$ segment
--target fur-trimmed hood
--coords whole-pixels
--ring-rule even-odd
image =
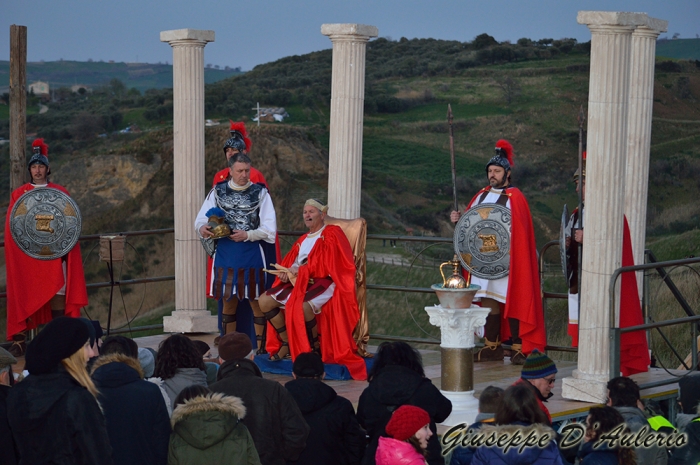
[[[102,366],[106,365],[110,363],[123,363],[134,369],[138,374],[140,379],[144,379],[144,373],[139,361],[136,359],[122,354],[116,353],[100,356],[97,359],[94,363],[90,374],[94,374],[97,369]]]
[[[496,446],[489,447],[484,445],[478,447],[472,463],[477,464],[487,463],[492,464],[509,464],[513,465],[538,464],[562,464],[556,441],[556,434],[552,428],[542,424],[529,424],[516,423],[507,425],[483,425],[478,434],[484,434],[486,439],[493,433],[500,435],[507,434],[511,435],[518,431],[523,439],[533,432],[540,438],[547,433],[550,439],[546,444],[542,442],[541,447],[537,445],[520,450],[520,446],[511,446],[507,453],[503,448]]]
[[[211,393],[205,396],[199,396],[175,407],[171,420],[173,431],[189,444],[198,449],[205,449],[217,443],[225,438],[238,426],[239,420],[245,417],[246,409],[241,399],[233,396],[226,396],[221,393]]]

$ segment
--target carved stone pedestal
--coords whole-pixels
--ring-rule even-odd
[[[441,391],[452,403],[453,408],[451,414],[442,424],[452,426],[464,423],[468,425],[474,422],[478,411],[478,399],[474,398],[473,366],[474,330],[485,325],[489,309],[475,306],[465,309],[447,309],[439,305],[424,308],[429,315],[431,324],[441,329]]]

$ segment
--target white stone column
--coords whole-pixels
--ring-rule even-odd
[[[164,332],[217,332],[217,319],[206,310],[205,284],[206,272],[206,258],[193,224],[205,195],[204,88],[204,48],[207,43],[214,41],[214,31],[187,29],[160,32],[160,41],[169,43],[173,49],[174,163],[174,175],[175,283],[175,310],[172,315],[164,318]]]
[[[654,84],[655,46],[658,35],[667,30],[667,21],[647,17],[647,25],[637,27],[632,36],[631,55],[627,153],[625,189],[625,214],[629,224],[635,264],[644,264],[644,258],[649,166]],[[639,271],[636,275],[640,300],[643,292],[642,284],[643,274]]]
[[[589,88],[586,181],[586,202],[581,284],[581,308],[579,326],[581,345],[578,354],[578,367],[570,378],[564,378],[562,394],[564,398],[594,402],[603,402],[607,394],[606,383],[609,377],[609,340],[610,314],[609,289],[610,276],[621,264],[623,221],[625,167],[627,144],[627,123],[631,37],[635,26],[625,12],[578,12],[578,23],[587,25],[592,33]]]
[[[474,397],[473,380],[473,366],[474,330],[485,325],[489,309],[473,305],[466,309],[450,309],[437,305],[425,307],[431,324],[440,328],[441,332],[441,393],[452,402],[452,411],[450,415],[442,424],[448,426],[453,426],[463,423],[469,425],[473,423],[478,413],[478,399]]]
[[[354,219],[360,217],[362,165],[362,153],[366,44],[369,39],[378,35],[378,29],[374,26],[355,24],[322,24],[321,33],[330,37],[333,47],[329,159],[328,203],[330,216],[345,219]]]

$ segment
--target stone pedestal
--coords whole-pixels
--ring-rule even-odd
[[[562,394],[564,398],[593,402],[603,402],[607,395],[606,383],[610,375],[610,321],[611,311],[618,315],[619,299],[614,308],[610,308],[610,276],[621,264],[623,217],[625,201],[625,174],[628,161],[628,122],[632,32],[638,27],[648,25],[649,19],[646,14],[591,11],[583,11],[578,14],[578,23],[587,25],[592,33],[589,89],[586,182],[586,219],[583,249],[581,283],[580,340],[586,343],[580,343],[578,365],[572,376],[563,380]],[[619,296],[619,279],[616,292]]]
[[[654,84],[655,46],[658,35],[667,30],[667,22],[648,17],[648,24],[636,28],[632,36],[631,52],[627,152],[625,188],[625,215],[629,223],[634,260],[634,264],[643,264],[644,260],[650,148]],[[643,273],[639,272],[636,275],[640,301],[642,297],[642,288]]]
[[[164,332],[217,332],[217,319],[206,310],[205,286],[206,272],[206,258],[193,224],[205,195],[204,163],[205,159],[204,126],[204,64],[203,53],[206,43],[214,41],[214,31],[182,29],[161,32],[160,41],[169,43],[173,49],[174,168],[175,290],[175,312],[169,317],[164,317]]]
[[[370,38],[378,36],[377,27],[358,24],[323,24],[320,32],[329,37],[333,45],[332,81],[331,98],[328,197],[329,215],[336,218],[353,219],[360,218],[362,162],[362,150],[366,44]]]
[[[429,314],[429,320],[431,324],[440,328],[441,332],[441,393],[452,402],[452,413],[442,424],[452,426],[464,423],[468,425],[473,423],[478,413],[478,399],[474,398],[473,365],[474,330],[485,325],[486,318],[491,310],[474,305],[467,309],[447,309],[438,305],[425,307],[425,311]]]

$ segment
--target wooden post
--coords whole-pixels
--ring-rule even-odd
[[[27,26],[10,25],[10,32],[10,193],[25,183],[26,174],[26,157],[25,153],[26,145],[26,67],[27,45]]]

